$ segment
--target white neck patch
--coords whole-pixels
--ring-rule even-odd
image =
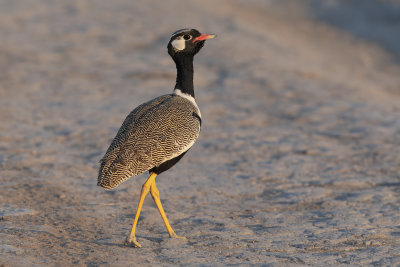
[[[185,41],[182,37],[178,37],[178,38],[172,41],[171,44],[175,50],[176,51],[180,51],[185,49]]]
[[[181,93],[183,92],[179,89],[178,88],[174,89],[173,94],[177,95],[186,99],[190,101],[196,108],[198,112],[199,117],[201,118],[201,113],[199,108],[195,100],[191,95],[185,93]]]

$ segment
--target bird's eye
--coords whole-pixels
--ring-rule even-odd
[[[191,35],[187,34],[186,34],[183,36],[184,40],[189,40],[193,37]]]

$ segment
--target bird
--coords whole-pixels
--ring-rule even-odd
[[[194,56],[202,49],[206,40],[216,38],[216,34],[201,34],[198,30],[186,28],[173,33],[167,46],[168,53],[176,64],[177,73],[175,86],[172,93],[157,97],[138,106],[127,116],[100,162],[97,185],[106,189],[112,189],[133,176],[149,172],[149,177],[142,187],[139,201],[131,231],[124,244],[134,247],[142,247],[136,238],[136,229],[145,196],[150,192],[171,238],[185,238],[177,235],[170,225],[163,208],[155,180],[158,175],[174,166],[187,152],[195,142],[199,135],[202,122],[201,112],[195,100],[193,81],[194,72],[193,65]]]

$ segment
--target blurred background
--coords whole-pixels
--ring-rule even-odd
[[[400,219],[399,215],[400,179],[400,0],[318,0],[184,1],[70,0],[0,0],[0,251],[0,265],[35,266],[63,264],[121,266],[134,264],[171,266],[230,265],[299,265],[323,266],[349,264],[394,266],[400,264]],[[175,67],[167,52],[166,46],[172,32],[185,27],[195,28],[204,33],[217,34],[194,59],[196,100],[202,112],[203,122],[200,138],[178,165],[157,178],[162,200],[170,221],[178,235],[187,236],[187,241],[169,239],[151,197],[146,199],[138,227],[138,239],[144,248],[139,250],[122,246],[133,220],[140,190],[147,175],[132,178],[111,192],[96,187],[98,163],[127,114],[138,105],[159,95],[171,93],[175,84]]]

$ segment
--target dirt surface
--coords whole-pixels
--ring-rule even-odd
[[[2,0],[0,7],[0,265],[11,266],[177,266],[267,265],[280,266],[400,265],[400,34],[400,1],[218,1],[138,1],[116,0],[26,1]],[[141,187],[147,175],[132,178],[110,192],[96,186],[98,163],[127,114],[142,102],[173,90],[176,69],[165,48],[172,32],[185,27],[196,28],[205,33],[216,33],[218,38],[208,41],[195,60],[195,82],[196,98],[203,117],[203,125],[199,140],[179,164],[157,178],[162,201],[174,230],[188,239],[170,239],[151,197],[146,198],[136,233],[142,249],[122,246],[133,221]]]

